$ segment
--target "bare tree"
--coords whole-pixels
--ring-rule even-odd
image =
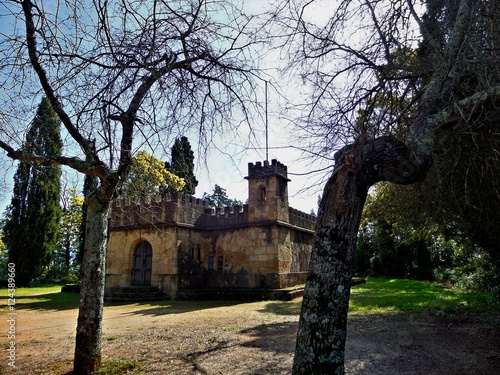
[[[333,171],[325,186],[320,205],[312,254],[299,325],[293,374],[343,374],[347,316],[355,246],[362,211],[369,188],[380,180],[400,184],[410,184],[425,178],[443,134],[461,129],[472,131],[491,115],[500,103],[499,38],[498,20],[500,13],[500,1],[456,0],[424,1],[425,9],[419,9],[415,0],[387,0],[291,1],[280,3],[274,27],[282,27],[286,48],[293,58],[292,71],[299,71],[304,81],[312,87],[311,101],[304,106],[303,117],[296,122],[314,142],[315,152],[328,155],[337,147],[345,145],[335,153]],[[329,12],[331,17],[320,25],[314,23],[314,15]]]
[[[134,150],[178,135],[193,127],[207,145],[212,136],[234,127],[233,118],[248,119],[247,109],[255,103],[254,64],[257,59],[250,29],[252,18],[245,16],[235,2],[216,0],[149,1],[133,0],[66,0],[46,2],[33,0],[9,0],[0,5],[1,23],[12,27],[11,32],[2,32],[0,43],[1,117],[0,146],[10,158],[52,165],[64,165],[84,174],[98,178],[99,186],[86,197],[87,213],[82,279],[74,361],[74,374],[89,374],[99,370],[101,354],[101,330],[108,223],[111,202],[118,195],[120,184],[127,176]],[[26,152],[22,140],[28,125],[26,115],[42,93],[47,97],[63,124],[65,145],[63,156],[44,156]]]

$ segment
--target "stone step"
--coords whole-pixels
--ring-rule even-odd
[[[274,300],[284,300],[286,301],[303,296],[303,289],[301,288],[293,290],[281,289],[260,289],[224,288],[214,288],[212,289],[185,289],[178,291],[176,298],[180,300],[236,300],[251,301]]]
[[[162,291],[155,287],[124,286],[126,287],[120,287],[107,290],[105,294],[105,300],[115,302],[132,302],[149,301],[153,301],[169,299]]]

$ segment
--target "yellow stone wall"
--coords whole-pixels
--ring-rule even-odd
[[[152,246],[152,275],[151,284],[163,290],[167,290],[172,293],[175,293],[177,289],[177,253],[178,242],[176,234],[177,228],[173,227],[167,227],[165,228],[146,228],[121,231],[111,231],[110,235],[107,255],[106,288],[111,288],[121,286],[130,286],[132,281],[132,276],[133,254],[136,247],[141,241],[148,241]]]

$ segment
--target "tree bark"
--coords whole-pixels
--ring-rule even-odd
[[[420,155],[403,143],[392,137],[382,137],[373,140],[367,139],[360,139],[338,152],[335,157],[335,170],[326,185],[319,209],[316,230],[299,325],[293,369],[293,375],[344,374],[344,360],[347,319],[353,263],[357,237],[362,212],[369,188],[378,181],[386,180],[402,184],[411,183],[423,178],[431,164],[430,155]]]
[[[96,195],[91,195],[87,200],[87,213],[85,242],[82,267],[82,281],[80,295],[80,299],[74,359],[74,375],[86,375],[95,373],[99,370],[101,361],[101,341],[105,275],[106,257],[108,238],[108,230],[110,210],[110,199],[101,199]]]

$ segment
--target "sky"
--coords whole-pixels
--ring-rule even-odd
[[[328,164],[318,160],[313,161],[301,150],[308,145],[300,143],[295,135],[296,129],[283,118],[281,111],[279,96],[270,83],[268,87],[268,160],[276,159],[288,167],[288,178],[291,180],[288,185],[290,206],[310,214],[311,210],[317,213],[318,198],[321,194],[326,178],[332,169],[315,173],[310,173],[317,169],[327,168]],[[244,139],[226,144],[220,141],[207,157],[208,170],[202,163],[198,165],[196,172],[199,184],[196,190],[196,196],[200,197],[205,192],[211,192],[215,183],[225,188],[230,198],[236,198],[244,202],[248,195],[247,181],[243,178],[247,175],[249,161],[253,163],[266,160],[266,130],[265,113],[260,113],[262,121],[251,124],[255,131],[255,139],[253,147],[249,148],[244,145]],[[330,12],[338,1],[334,0],[319,0],[308,8],[309,13],[304,16],[318,24],[323,24],[327,22]],[[258,14],[269,7],[270,0],[243,0],[244,11],[248,14]],[[288,95],[298,91],[296,87],[292,87],[287,91]],[[262,86],[262,97],[266,89]],[[193,145],[196,140],[190,139]],[[280,82],[286,86],[287,82]]]
[[[244,178],[247,174],[249,162],[255,163],[266,159],[266,134],[265,113],[261,113],[254,118],[263,119],[251,125],[255,132],[249,148],[247,143],[249,135],[243,128],[239,138],[217,139],[207,155],[200,155],[197,151],[196,137],[187,135],[195,152],[195,174],[199,182],[195,196],[200,197],[206,192],[211,193],[215,183],[225,188],[229,197],[245,201],[248,196],[247,182]],[[298,144],[294,136],[294,129],[279,115],[280,111],[277,93],[271,88],[268,92],[268,160],[276,159],[288,166],[289,180],[289,198],[290,206],[308,213],[312,210],[317,211],[317,204],[327,172],[309,173],[318,167],[299,150],[307,145]],[[12,191],[12,179],[17,165],[5,157],[5,152],[0,152],[0,213],[4,212],[5,208],[10,202]],[[320,1],[318,6],[311,8],[310,17],[317,18],[317,22],[324,22],[328,13],[324,11],[324,7],[332,8],[334,2]],[[244,11],[252,13],[260,12],[268,6],[269,0],[244,0]],[[83,178],[65,169],[67,187],[81,187]],[[0,32],[8,32],[5,27],[0,25]],[[264,87],[262,87],[262,96],[264,96]]]

